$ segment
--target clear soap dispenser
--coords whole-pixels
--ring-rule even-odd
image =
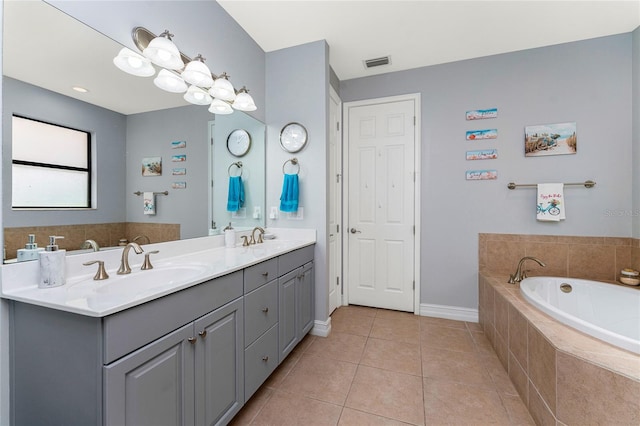
[[[60,286],[65,284],[65,260],[66,252],[63,248],[61,251],[56,243],[56,239],[62,239],[65,237],[57,236],[49,236],[49,245],[47,245],[45,251],[39,252],[39,264],[40,273],[39,288],[50,288]]]
[[[17,250],[17,262],[29,261],[38,259],[38,253],[46,249],[43,248],[39,248],[35,240],[35,234],[28,234],[28,242],[25,244],[25,248]]]

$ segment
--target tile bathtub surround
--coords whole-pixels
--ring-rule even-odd
[[[180,224],[120,222],[115,223],[72,225],[4,228],[4,244],[7,259],[16,258],[18,249],[24,248],[29,234],[35,234],[38,247],[46,247],[50,235],[64,236],[65,238],[58,241],[59,248],[69,250],[78,250],[83,242],[88,239],[92,239],[97,242],[100,247],[110,247],[117,246],[120,239],[125,238],[131,240],[139,235],[147,235],[153,243],[172,241],[180,239]]]
[[[589,279],[600,281],[613,282],[617,281],[621,269],[630,267],[640,271],[640,239],[616,237],[584,237],[480,233],[479,238],[479,271],[491,275],[508,275],[514,272],[519,260],[525,256],[534,256],[548,265],[543,268],[531,261],[526,262],[526,269],[530,271],[529,276],[543,275]]]
[[[640,424],[640,356],[613,346],[579,332],[554,320],[531,306],[521,295],[518,286],[507,283],[507,275],[491,276],[481,273],[479,277],[480,305],[480,324],[487,336],[493,335],[492,345],[515,388],[537,424]],[[509,321],[507,325],[497,324],[505,318]],[[508,336],[501,336],[505,329]]]
[[[307,336],[285,360],[232,421],[232,425],[399,425],[462,424],[534,425],[533,420],[501,365],[479,324],[416,316],[408,313],[354,306],[339,307],[332,315],[332,332],[327,338]]]

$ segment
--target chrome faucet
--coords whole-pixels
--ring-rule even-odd
[[[252,232],[251,234],[251,238],[249,242],[249,244],[263,243],[264,242],[262,236],[265,232],[264,228],[259,227],[255,227]],[[255,236],[255,232],[259,230],[258,239],[256,242]]]
[[[82,249],[91,249],[95,252],[96,252],[100,250],[100,248],[98,244],[95,240],[89,239],[84,241],[80,247]]]
[[[131,269],[128,261],[128,257],[130,249],[133,248],[137,254],[141,254],[144,250],[140,246],[140,245],[134,242],[129,242],[124,248],[122,253],[122,257],[120,266],[117,272],[120,275],[127,274],[131,273]]]
[[[146,240],[146,244],[150,244],[150,239],[148,236],[144,235],[139,235],[134,238],[133,238],[132,242],[138,242],[138,241],[143,239]],[[142,244],[141,242],[140,244]]]
[[[539,264],[540,266],[545,267],[546,265],[545,263],[534,257],[528,256],[524,256],[526,257],[521,258],[519,262],[515,273],[509,277],[508,283],[513,284],[521,282],[526,276],[527,278],[526,271],[521,268],[526,260],[532,260]]]

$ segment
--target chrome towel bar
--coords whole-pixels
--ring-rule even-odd
[[[596,184],[596,182],[589,180],[588,180],[584,182],[572,183],[564,183],[565,186],[583,186],[586,188],[593,188]],[[510,190],[516,189],[518,187],[537,187],[537,184],[517,184],[513,182],[509,182],[507,186]]]

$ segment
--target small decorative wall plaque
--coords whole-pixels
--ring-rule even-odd
[[[172,171],[172,175],[176,176],[179,175],[186,175],[186,168],[173,168]]]
[[[186,141],[172,141],[171,144],[171,148],[174,149],[181,149],[186,148]]]
[[[142,176],[160,176],[162,173],[162,161],[161,157],[146,157],[142,159]]]
[[[494,159],[498,159],[497,149],[489,149],[485,150],[466,151],[466,160],[477,160]]]
[[[180,155],[173,155],[171,161],[174,162],[182,162],[186,161],[186,155],[182,154]]]
[[[466,132],[466,140],[476,140],[495,139],[497,138],[498,130],[496,129],[486,129],[484,130],[472,130]]]
[[[467,170],[466,173],[466,180],[493,180],[497,179],[497,170]]]
[[[171,185],[172,189],[186,189],[186,182],[173,182]]]
[[[486,119],[497,118],[498,112],[498,108],[493,108],[489,109],[483,109],[467,111],[466,114],[466,120],[471,120]]]

